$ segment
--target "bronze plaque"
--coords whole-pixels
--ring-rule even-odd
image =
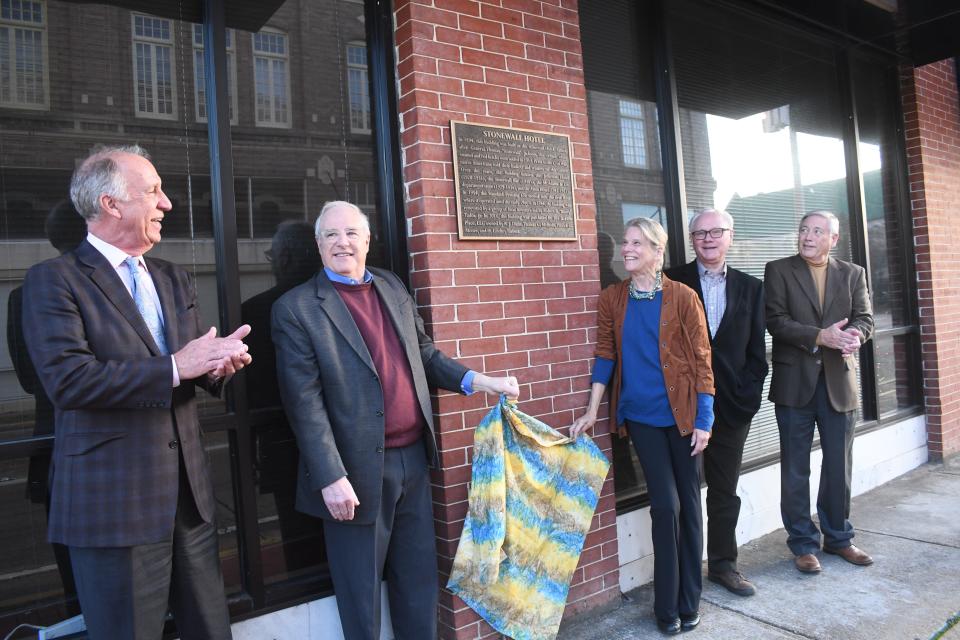
[[[543,132],[451,121],[451,126],[459,233],[460,239],[495,240],[576,240],[576,224],[569,136]]]

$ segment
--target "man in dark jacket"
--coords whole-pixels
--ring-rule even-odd
[[[324,269],[309,281],[288,291],[272,307],[272,326],[281,398],[300,451],[296,504],[297,510],[323,519],[327,555],[345,640],[376,640],[380,638],[380,584],[386,580],[393,629],[397,638],[436,638],[437,631],[438,572],[428,465],[439,466],[428,385],[468,393],[474,390],[518,396],[516,377],[493,378],[474,372],[443,354],[426,334],[412,298],[397,276],[386,270],[365,267],[371,234],[367,217],[354,205],[343,201],[326,203],[316,222],[315,233]]]
[[[707,484],[708,548],[708,579],[741,596],[753,595],[757,589],[738,570],[736,529],[741,502],[736,492],[744,446],[752,419],[761,404],[763,383],[768,370],[765,354],[763,286],[760,280],[727,265],[726,256],[734,235],[732,216],[721,210],[707,209],[696,214],[690,223],[690,234],[697,258],[690,263],[667,270],[667,276],[692,288],[702,300],[711,336],[712,360],[716,390],[714,409],[715,421],[710,445],[704,452],[704,471]]]

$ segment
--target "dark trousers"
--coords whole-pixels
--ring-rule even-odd
[[[781,456],[781,514],[788,537],[787,544],[795,555],[814,553],[820,549],[822,531],[825,547],[837,549],[849,546],[855,533],[849,519],[851,492],[852,450],[856,411],[838,412],[831,407],[824,379],[821,373],[813,398],[807,405],[799,408],[776,405],[776,415],[779,427]],[[817,505],[820,527],[819,531],[811,518],[809,494],[810,458],[815,423],[819,432],[822,455],[822,463]]]
[[[658,428],[627,421],[627,426],[646,478],[650,507],[654,560],[655,615],[662,620],[671,620],[682,614],[691,614],[698,610],[702,586],[701,566],[702,550],[702,524],[699,458],[691,456],[691,438],[681,436],[676,427]]]
[[[381,624],[381,582],[386,578],[393,631],[396,640],[433,640],[437,635],[438,575],[430,482],[424,445],[418,442],[407,447],[386,449],[380,510],[376,522],[365,526],[324,519],[324,529],[329,565],[345,640],[379,640]]]
[[[70,547],[70,555],[82,611],[90,640],[160,640],[168,607],[172,611],[181,640],[227,640],[232,638],[219,557],[216,526],[202,521],[181,466],[179,501],[172,538],[163,542],[129,547],[102,548]]]
[[[749,432],[749,425],[743,428],[731,428],[721,423],[715,423],[709,445],[703,452],[704,477],[707,487],[706,505],[708,522],[707,539],[708,570],[713,574],[737,570],[738,549],[736,531],[741,505],[741,501],[737,493],[737,486],[741,468],[744,444]]]

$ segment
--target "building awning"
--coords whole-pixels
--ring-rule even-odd
[[[104,4],[166,18],[198,23],[202,23],[203,7],[203,0],[86,0],[66,0],[79,4]],[[250,32],[259,31],[269,19],[283,4],[285,0],[231,0],[225,3],[225,14],[227,27]]]
[[[955,0],[750,0],[753,4],[763,6],[775,12],[783,13],[849,38],[856,43],[893,53],[905,62],[918,66],[941,60],[960,56],[960,3]]]

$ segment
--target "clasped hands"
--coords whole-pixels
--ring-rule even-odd
[[[851,355],[858,351],[861,345],[861,339],[862,335],[860,331],[854,327],[844,328],[848,323],[847,317],[819,331],[816,344],[841,351],[842,356],[846,357]]]
[[[191,341],[174,354],[178,374],[181,379],[193,379],[206,375],[216,378],[220,378],[232,375],[252,362],[252,358],[248,351],[248,346],[242,341],[251,331],[250,325],[243,324],[228,336],[217,338],[217,328],[212,326],[206,334]]]

